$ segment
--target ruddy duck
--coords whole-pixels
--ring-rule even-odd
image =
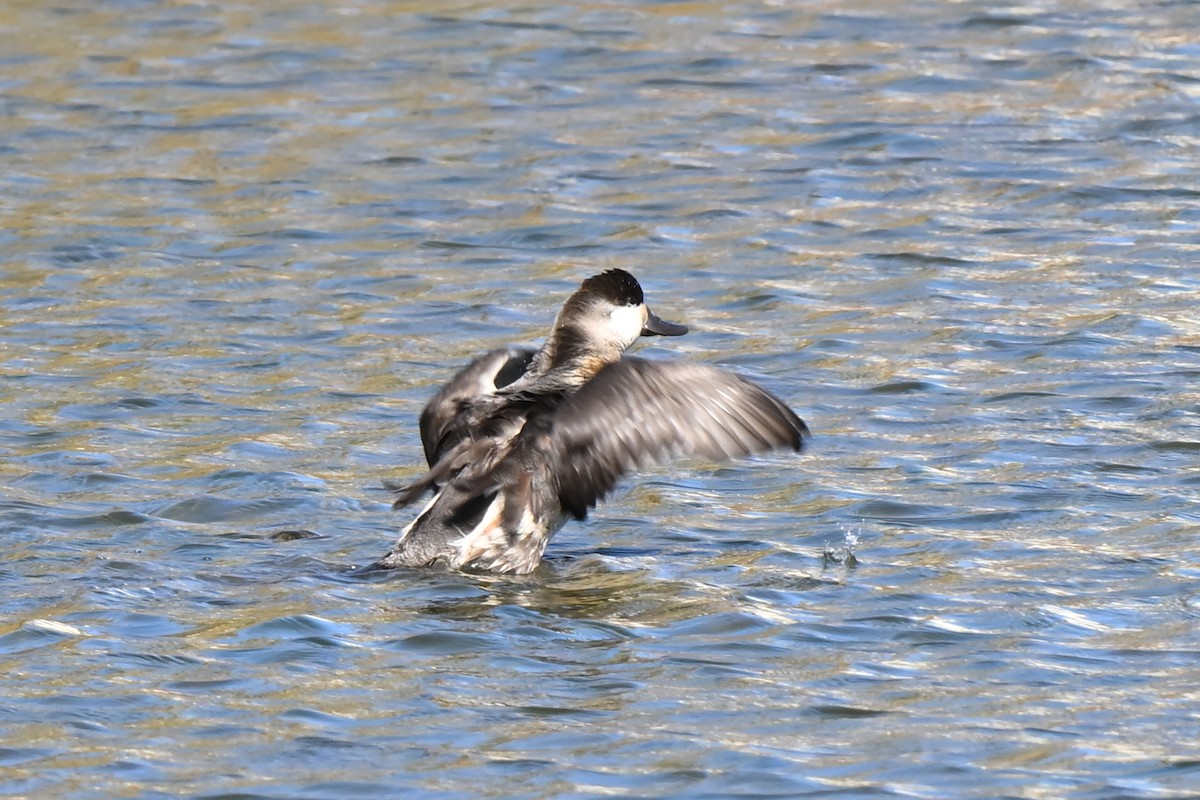
[[[425,566],[441,560],[458,569],[527,574],[536,568],[551,537],[571,517],[582,520],[627,472],[684,456],[723,459],[784,447],[800,451],[809,432],[804,422],[778,398],[742,377],[704,364],[653,361],[621,355],[642,335],[685,335],[687,327],[662,320],[648,310],[641,287],[631,274],[617,268],[586,279],[563,306],[543,347],[491,350],[462,369],[432,399],[419,418],[422,441],[430,470],[398,493],[397,509],[432,491],[434,496],[402,533],[390,552],[368,569]]]

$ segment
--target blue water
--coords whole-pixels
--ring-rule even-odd
[[[0,795],[36,798],[742,798],[843,797],[1136,799],[1193,797],[1199,784],[1200,424],[1195,104],[1199,84],[1194,5],[727,3],[407,7],[364,0],[342,5],[115,3],[16,6],[3,14],[9,41],[0,64],[0,488]],[[752,377],[790,402],[816,433],[807,452],[653,470],[631,480],[587,522],[563,529],[536,574],[513,579],[428,570],[356,579],[349,570],[381,556],[404,523],[383,483],[416,477],[422,461],[415,420],[428,395],[472,354],[501,344],[538,342],[563,299],[588,275],[617,266],[638,275],[657,314],[690,325],[688,337],[644,343],[640,355],[705,360]]]

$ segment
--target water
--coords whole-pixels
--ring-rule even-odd
[[[675,797],[1163,798],[1193,796],[1200,781],[1200,698],[1196,686],[1200,511],[1200,352],[1195,11],[1194,4],[777,3],[537,4],[359,2],[338,4],[16,3],[0,12],[7,43],[0,58],[0,521],[6,546],[0,581],[0,794],[16,797],[244,798]],[[422,571],[356,580],[346,570],[381,555],[402,523],[381,483],[418,474],[417,413],[432,389],[470,354],[507,342],[534,342],[580,278],[612,266],[638,274],[657,313],[691,325],[689,337],[642,346],[647,356],[700,358],[752,376],[788,399],[817,434],[807,453],[653,471],[630,482],[588,522],[563,529],[537,574],[516,579]]]

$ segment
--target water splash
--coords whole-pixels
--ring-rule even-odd
[[[853,528],[842,526],[842,538],[840,542],[827,542],[823,551],[823,558],[825,565],[839,564],[849,567],[855,567],[858,562],[855,552],[860,540],[861,527]]]

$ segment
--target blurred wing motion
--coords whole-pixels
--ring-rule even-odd
[[[579,520],[608,493],[624,474],[674,458],[691,456],[721,460],[784,447],[799,451],[809,431],[804,422],[779,399],[755,384],[732,373],[702,364],[650,361],[629,357],[608,365],[575,394],[565,400],[541,427],[550,435],[536,436],[529,442],[545,450],[563,508]]]

